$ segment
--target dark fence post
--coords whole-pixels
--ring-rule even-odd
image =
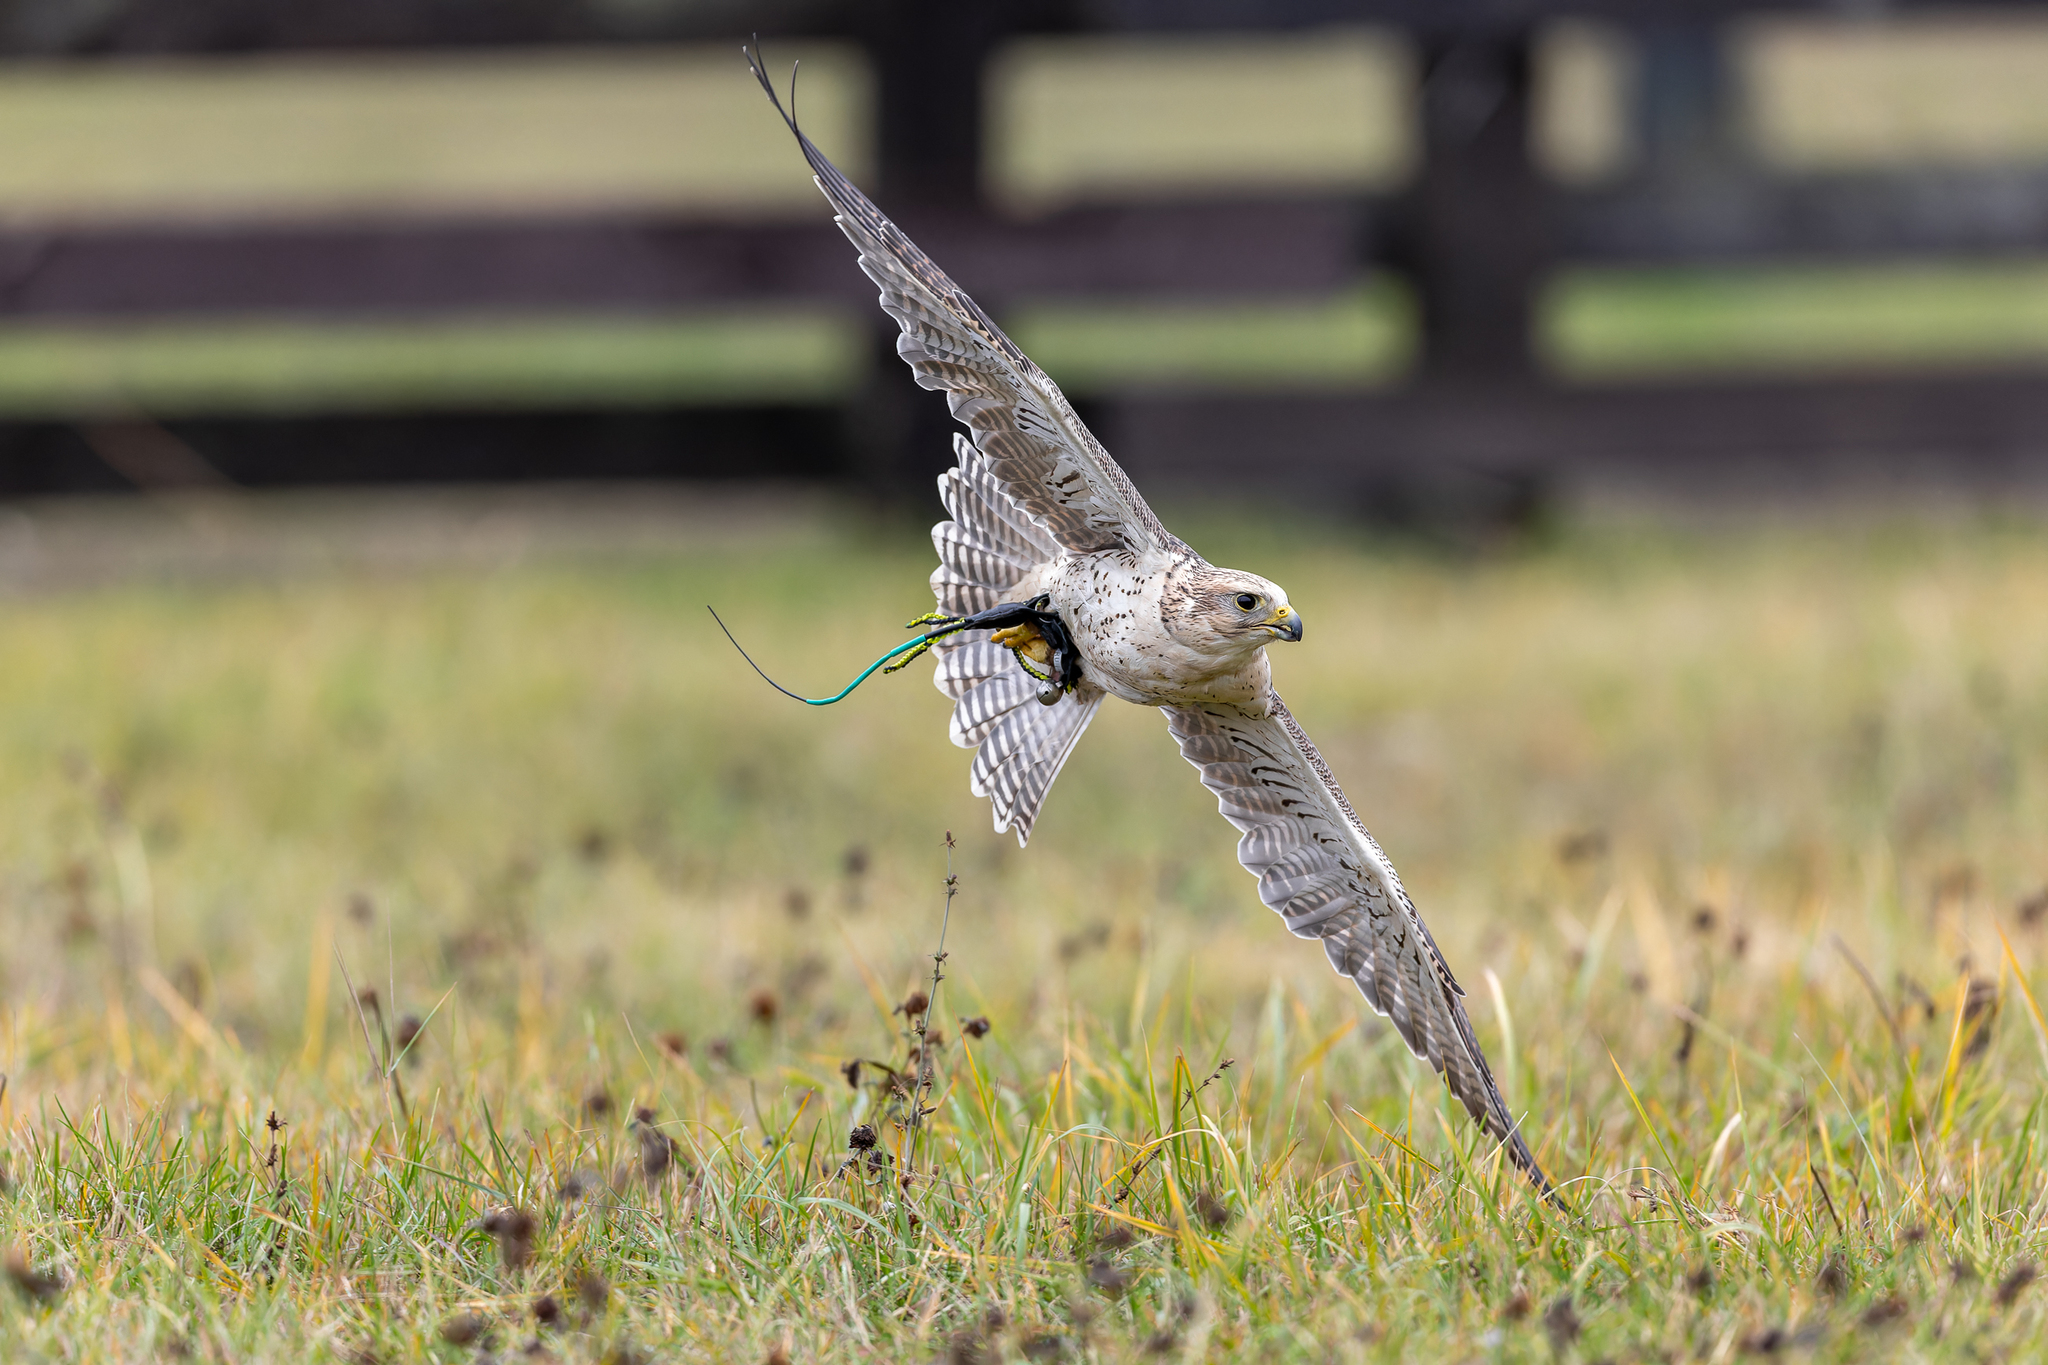
[[[1547,259],[1543,186],[1529,152],[1531,43],[1525,30],[1507,35],[1449,34],[1424,39],[1421,108],[1424,161],[1407,208],[1404,248],[1397,255],[1417,291],[1422,327],[1421,377],[1426,383],[1491,384],[1525,381],[1533,376],[1530,347],[1531,296]]]
[[[863,12],[862,37],[870,57],[877,103],[874,195],[880,207],[916,239],[922,225],[976,217],[981,213],[981,158],[983,139],[983,75],[992,51],[1018,25],[1019,0],[963,4],[956,0],[874,0]],[[889,499],[926,497],[936,476],[951,464],[952,423],[943,395],[919,389],[896,353],[897,328],[885,319],[877,334],[875,372],[849,411],[851,446],[860,474]]]
[[[1650,21],[1634,31],[1639,63],[1632,112],[1642,169],[1647,175],[1665,177],[1728,171],[1740,158],[1731,113],[1735,93],[1719,25],[1705,17]]]

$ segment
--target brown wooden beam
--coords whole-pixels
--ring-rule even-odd
[[[622,220],[307,226],[150,227],[0,232],[0,316],[392,312],[465,310],[665,309],[739,303],[837,302],[870,307],[875,293],[821,205],[817,222],[761,225]],[[1018,224],[971,212],[914,210],[904,215],[905,225],[969,290],[991,307],[1023,297],[1328,293],[1356,277],[1356,244],[1368,215],[1362,206],[1332,201],[1269,201],[1091,208]]]
[[[2017,369],[2003,373],[1943,376],[1876,375],[1792,381],[1763,379],[1601,386],[1451,388],[1424,386],[1397,392],[1237,396],[1126,394],[1098,405],[1097,431],[1141,485],[1244,486],[1247,468],[1259,472],[1261,487],[1357,498],[1391,475],[1541,477],[1565,484],[1724,487],[1750,483],[1786,488],[1925,476],[1956,484],[2048,483],[2048,369]]]

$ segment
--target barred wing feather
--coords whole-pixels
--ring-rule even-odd
[[[1259,879],[1259,896],[1298,937],[1320,940],[1334,969],[1353,980],[1369,1003],[1389,1019],[1407,1046],[1443,1075],[1450,1089],[1540,1191],[1550,1192],[1549,1183],[1523,1140],[1491,1075],[1463,1004],[1463,993],[1382,850],[1360,822],[1314,746],[1275,694],[1269,717],[1256,719],[1228,706],[1162,708],[1184,757],[1199,770],[1203,784],[1218,797],[1221,813],[1241,831],[1238,860]]]
[[[996,831],[1014,830],[1024,845],[1055,778],[1105,695],[1086,683],[1048,708],[1036,699],[1043,684],[1026,674],[1010,651],[990,642],[986,631],[948,637],[936,646],[935,685],[955,702],[949,733],[955,745],[978,750],[971,771],[971,791],[990,799]],[[1032,595],[1031,578],[1059,549],[990,472],[984,456],[965,439],[956,437],[957,467],[939,478],[939,492],[953,519],[935,525],[932,535],[941,562],[930,580],[941,610],[962,616]]]
[[[897,349],[923,387],[946,391],[953,415],[971,430],[991,476],[1065,549],[1082,552],[1120,547],[1136,550],[1180,544],[1163,527],[1126,476],[1080,420],[1057,387],[966,294],[811,143],[783,107],[754,53],[748,53],[754,72],[796,138],[843,231],[858,250],[860,267],[881,288],[880,305],[901,327]]]
[[[931,534],[941,562],[930,580],[940,611],[967,616],[1031,593],[1022,586],[1060,551],[1044,528],[1024,510],[989,470],[985,459],[969,441],[955,435],[956,466],[938,479],[940,498],[952,518],[935,524]]]
[[[1085,685],[1048,707],[1036,699],[1041,684],[1024,673],[1009,650],[989,642],[983,632],[978,637],[940,646],[935,683],[956,702],[949,734],[956,745],[977,750],[970,774],[973,793],[991,799],[996,831],[1015,829],[1021,847],[1025,844],[1052,783],[1100,705],[1105,693]]]

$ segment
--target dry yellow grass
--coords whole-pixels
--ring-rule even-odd
[[[2021,1357],[2042,1338],[2024,1271],[2043,1252],[2037,976],[2047,790],[2048,553],[2035,520],[1858,517],[1697,529],[1591,524],[1520,554],[1463,562],[1368,547],[1342,527],[1244,526],[1234,514],[1176,518],[1203,550],[1288,584],[1310,633],[1276,662],[1281,685],[1402,871],[1471,994],[1476,1021],[1570,1210],[1535,1205],[1377,1020],[1258,904],[1223,823],[1149,712],[1106,711],[1062,780],[1029,851],[991,835],[923,677],[876,679],[841,707],[812,713],[776,697],[739,666],[702,612],[714,601],[764,662],[797,687],[836,685],[925,605],[916,530],[789,518],[692,532],[663,553],[83,589],[11,600],[0,624],[0,1159],[0,1244],[15,1246],[0,1341],[7,1359],[454,1359],[528,1349],[565,1359],[1269,1358],[1709,1358],[1792,1346],[1828,1359]],[[904,1000],[930,973],[949,828],[958,840],[933,1116],[918,1152],[873,1064],[850,1089],[844,1062],[905,1064]],[[846,1166],[855,1124],[874,1124],[884,1167]],[[365,1056],[394,1057],[405,1015],[425,1025],[383,1085]]]

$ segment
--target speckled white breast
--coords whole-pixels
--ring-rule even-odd
[[[1173,638],[1162,616],[1162,602],[1173,559],[1162,550],[1136,555],[1122,549],[1082,554],[1062,554],[1047,565],[1038,590],[1049,593],[1082,656],[1085,680],[1117,697],[1142,705],[1184,705],[1207,701],[1246,703],[1262,699],[1269,689],[1269,673],[1263,649],[1249,663],[1219,668],[1218,661],[1193,651]]]

